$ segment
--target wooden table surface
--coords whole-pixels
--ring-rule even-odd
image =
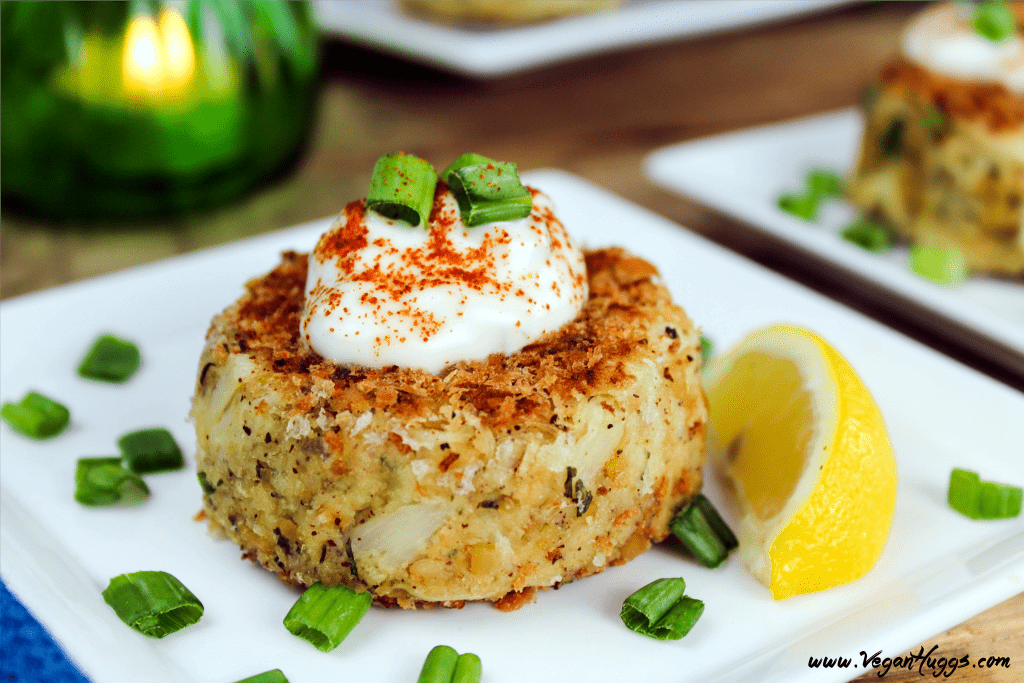
[[[873,296],[847,291],[735,223],[653,186],[642,173],[643,157],[658,147],[688,139],[849,106],[856,103],[866,83],[895,50],[901,25],[922,6],[915,2],[857,4],[779,24],[600,55],[507,78],[481,82],[467,80],[330,41],[325,44],[322,113],[309,150],[290,174],[235,204],[204,215],[140,225],[96,226],[58,225],[22,216],[4,215],[0,229],[0,298],[6,298],[335,214],[349,199],[364,195],[370,167],[381,153],[401,149],[442,164],[469,150],[517,162],[521,170],[552,167],[568,170],[734,249],[934,347],[1018,389],[1024,389],[1024,374],[975,352],[973,347],[936,337],[929,328],[897,317]],[[1024,681],[1024,593],[910,649],[947,657],[1008,657],[1011,668],[957,670],[950,678],[965,683]],[[891,670],[884,680],[919,680],[921,672]],[[879,680],[874,671],[859,680]]]

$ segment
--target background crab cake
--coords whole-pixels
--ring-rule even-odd
[[[957,246],[973,271],[1024,278],[1024,94],[998,82],[942,74],[903,55],[884,68],[865,103],[866,128],[849,194],[862,213],[887,223],[901,236],[912,241]],[[942,30],[954,37],[962,8],[944,3],[932,6],[918,17],[908,30],[921,30],[922,22],[938,22]],[[1020,25],[1024,25],[1024,3],[1013,6]]]
[[[535,588],[557,586],[630,559],[667,535],[671,514],[700,489],[707,411],[699,379],[699,334],[659,281],[652,265],[617,248],[587,253],[590,297],[578,319],[515,354],[453,364],[438,375],[393,366],[379,370],[336,365],[301,347],[298,338],[307,256],[287,252],[275,271],[249,283],[243,299],[214,319],[201,360],[193,411],[198,439],[197,459],[211,531],[226,533],[252,559],[294,584],[343,584],[373,593],[379,603],[406,607],[434,603],[457,607],[467,600],[497,600],[499,608],[514,609],[530,599]]]

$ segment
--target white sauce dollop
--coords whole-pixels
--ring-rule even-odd
[[[907,57],[934,72],[967,80],[999,82],[1016,93],[1024,93],[1024,42],[1018,34],[998,42],[992,41],[974,31],[970,10],[953,3],[937,4],[921,13],[907,28],[903,35],[902,50]]]
[[[356,202],[351,203],[319,241],[309,260],[301,329],[305,342],[320,355],[339,363],[378,367],[397,365],[437,373],[447,365],[462,360],[481,360],[493,353],[510,354],[576,318],[588,296],[585,259],[554,214],[551,199],[534,190],[532,214],[524,219],[465,228],[454,196],[445,189],[428,230],[385,218]]]

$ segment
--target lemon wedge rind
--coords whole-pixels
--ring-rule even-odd
[[[711,406],[708,446],[716,470],[733,490],[741,518],[736,526],[741,558],[755,577],[771,589],[774,599],[827,589],[860,578],[875,564],[885,545],[895,505],[896,480],[895,461],[881,414],[865,386],[842,356],[817,335],[796,326],[780,325],[753,333],[728,353],[711,362],[703,375]],[[783,437],[772,431],[780,423]]]

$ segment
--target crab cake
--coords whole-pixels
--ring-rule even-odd
[[[210,528],[236,542],[247,556],[294,585],[341,584],[372,593],[379,605],[460,607],[467,600],[495,601],[500,609],[515,609],[531,599],[535,589],[559,586],[631,559],[667,535],[670,516],[701,488],[707,409],[699,379],[700,349],[698,332],[647,262],[616,247],[584,254],[589,294],[576,318],[512,354],[495,353],[483,360],[453,362],[437,374],[399,366],[375,368],[330,362],[302,343],[300,326],[309,257],[289,251],[275,270],[248,283],[244,297],[213,320],[200,361],[193,411],[198,440],[197,459]]]
[[[997,43],[977,35],[968,23],[967,9],[944,3],[929,8],[909,26],[903,40],[903,53],[883,70],[865,105],[866,128],[849,194],[862,213],[889,224],[899,235],[911,241],[954,246],[963,253],[971,270],[1004,276],[1024,277],[1024,45],[1019,34]],[[1024,4],[1014,5],[1019,24],[1024,23]]]

